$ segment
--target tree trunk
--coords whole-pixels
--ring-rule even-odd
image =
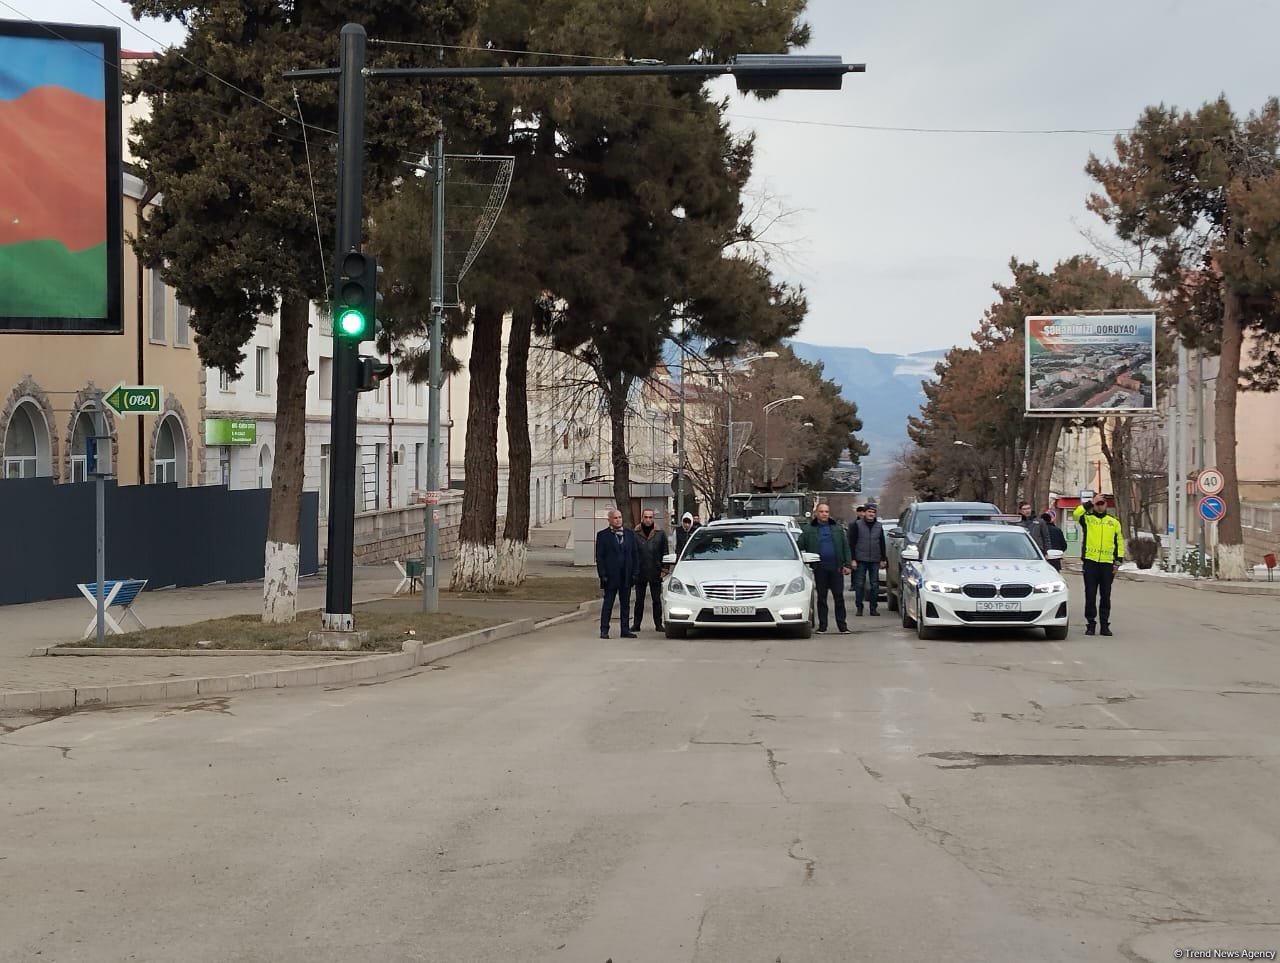
[[[1239,484],[1237,464],[1236,407],[1244,333],[1241,321],[1242,308],[1238,294],[1225,290],[1223,300],[1223,316],[1219,371],[1216,383],[1215,406],[1215,442],[1217,466],[1222,473],[1224,481],[1222,496],[1226,509],[1225,515],[1218,523],[1218,577],[1227,580],[1247,580],[1248,574],[1244,552]]]
[[[495,539],[498,484],[497,446],[503,309],[500,304],[481,300],[476,305],[472,326],[472,341],[469,365],[470,386],[464,461],[465,479],[458,554],[452,570],[451,587],[454,591],[489,592],[494,586],[496,563]]]
[[[1137,529],[1138,520],[1133,510],[1131,452],[1133,437],[1132,418],[1117,418],[1111,425],[1110,439],[1107,430],[1107,422],[1102,422],[1099,429],[1102,452],[1107,462],[1111,480],[1112,494],[1115,500],[1115,515],[1120,522],[1126,539],[1132,539]]]
[[[305,477],[305,423],[308,375],[309,303],[305,298],[292,296],[281,299],[281,329],[277,367],[277,403],[275,425],[275,445],[265,555],[262,620],[266,623],[287,623],[296,620],[301,516],[301,498]],[[330,512],[343,510],[342,506],[330,506]]]
[[[630,463],[627,450],[626,419],[629,392],[632,381],[630,376],[616,375],[607,379],[607,406],[610,420],[614,495],[617,506],[623,517],[623,525],[634,526],[637,522],[632,513],[630,499]]]
[[[507,355],[506,376],[506,421],[509,449],[508,499],[502,540],[498,546],[497,583],[507,585],[521,585],[526,577],[525,567],[530,525],[530,486],[532,455],[529,427],[527,380],[533,318],[531,306],[525,305],[513,312]]]

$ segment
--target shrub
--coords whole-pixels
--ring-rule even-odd
[[[1141,533],[1131,541],[1129,548],[1132,558],[1139,569],[1151,569],[1159,553],[1159,541],[1145,533]]]

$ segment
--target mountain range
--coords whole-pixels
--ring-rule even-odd
[[[789,347],[805,362],[822,362],[825,377],[840,386],[842,397],[856,405],[864,427],[858,436],[871,447],[870,454],[862,459],[864,493],[878,496],[899,453],[908,443],[907,418],[918,414],[925,399],[921,381],[936,379],[935,365],[944,359],[947,349],[906,354],[880,353],[861,348],[820,345],[788,340]]]

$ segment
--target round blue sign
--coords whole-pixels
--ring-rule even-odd
[[[1205,521],[1216,522],[1222,519],[1226,512],[1226,505],[1224,499],[1215,495],[1210,495],[1202,498],[1198,504],[1198,512]]]

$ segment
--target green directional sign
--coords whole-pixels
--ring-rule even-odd
[[[161,411],[162,386],[127,386],[121,383],[111,390],[103,399],[108,408],[118,415],[156,413]]]

